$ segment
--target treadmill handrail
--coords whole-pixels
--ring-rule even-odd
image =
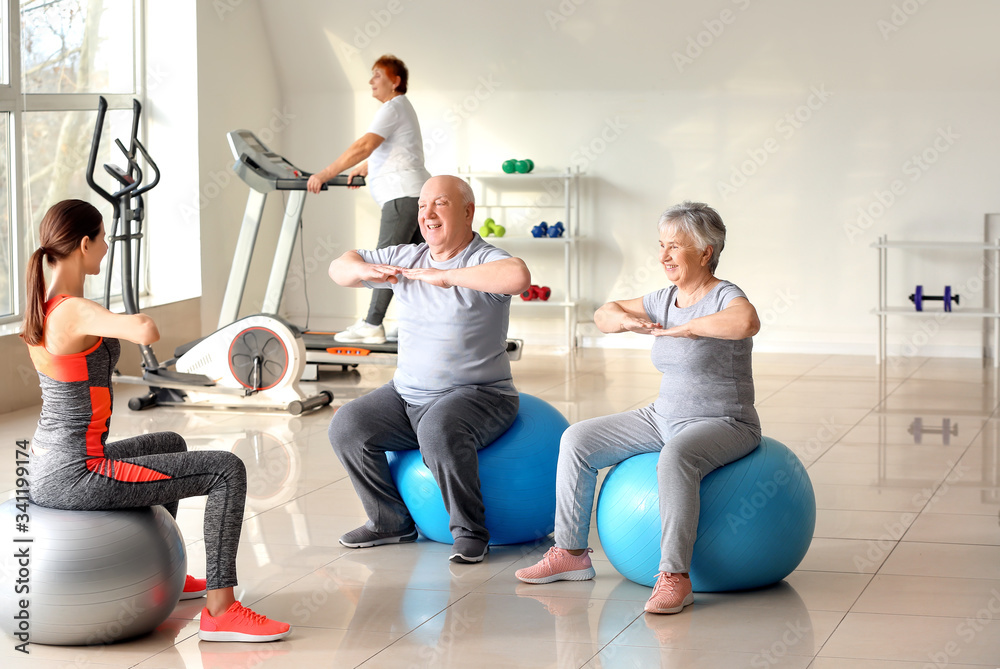
[[[251,157],[244,153],[239,158],[232,167],[233,171],[246,183],[258,192],[265,193],[277,190],[293,191],[298,190],[307,190],[308,179],[313,173],[303,172],[301,177],[284,177],[276,175],[254,161]],[[349,181],[348,174],[339,174],[322,185],[321,190],[326,190],[330,187],[357,186],[365,186],[366,182],[364,176],[356,175]]]

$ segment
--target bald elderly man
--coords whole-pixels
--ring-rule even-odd
[[[473,230],[474,194],[466,181],[453,176],[437,176],[425,182],[418,200],[418,223],[425,243],[394,246],[372,251],[348,251],[330,264],[329,275],[340,286],[393,290],[399,306],[398,365],[392,381],[338,409],[327,431],[332,445],[348,473],[369,518],[365,525],[343,535],[339,543],[352,549],[416,541],[416,527],[390,475],[386,452],[417,449],[441,488],[454,540],[451,562],[480,563],[488,551],[489,535],[479,482],[477,452],[505,432],[517,416],[519,400],[513,383],[506,344],[511,296],[527,290],[531,280],[525,262],[487,243]]]

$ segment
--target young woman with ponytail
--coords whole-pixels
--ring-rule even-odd
[[[154,320],[143,314],[116,314],[83,297],[85,276],[98,274],[108,248],[101,214],[95,207],[81,200],[63,200],[48,210],[40,225],[40,246],[30,257],[27,273],[27,307],[22,333],[39,376],[43,406],[32,444],[30,499],[40,506],[76,510],[100,510],[162,505],[175,517],[180,499],[208,494],[204,526],[208,580],[187,577],[182,600],[208,595],[201,617],[199,638],[211,641],[270,641],[288,636],[290,625],[273,621],[242,606],[235,598],[236,562],[246,491],[245,464],[232,452],[212,451],[188,452],[183,438],[172,432],[151,433],[107,444],[113,401],[112,375],[120,353],[119,338],[147,346],[160,338]],[[46,291],[43,261],[51,268],[51,284]]]

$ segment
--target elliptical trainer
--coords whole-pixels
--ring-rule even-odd
[[[331,404],[334,396],[327,390],[311,397],[304,394],[298,384],[305,362],[305,349],[301,337],[278,318],[265,315],[254,315],[236,321],[203,338],[178,348],[171,360],[159,364],[151,346],[140,345],[143,373],[140,378],[116,374],[116,381],[146,385],[151,389],[147,395],[130,399],[129,408],[137,411],[156,405],[201,408],[265,409],[286,411],[295,415]],[[143,195],[159,183],[161,173],[138,137],[141,103],[134,99],[130,144],[128,149],[116,138],[116,144],[128,161],[127,171],[107,163],[103,168],[121,187],[111,194],[95,182],[94,174],[108,102],[102,95],[99,99],[97,119],[89,157],[86,178],[91,188],[112,205],[114,214],[108,241],[110,247],[104,298],[106,307],[110,304],[112,274],[116,245],[121,247],[121,287],[126,313],[138,314],[138,285],[144,208]],[[149,183],[143,184],[143,173],[138,161],[139,154],[153,177]]]

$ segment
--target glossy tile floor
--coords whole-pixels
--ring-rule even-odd
[[[996,375],[977,361],[932,359],[891,360],[882,378],[870,357],[759,355],[754,359],[758,404],[764,433],[792,447],[809,469],[819,508],[814,542],[800,568],[776,586],[753,592],[696,595],[695,605],[674,616],[647,616],[641,611],[650,591],[620,577],[605,558],[594,530],[596,580],[529,587],[516,581],[513,571],[536,561],[552,543],[497,548],[480,565],[452,565],[446,560],[450,546],[428,542],[353,551],[337,545],[339,535],[364,521],[359,503],[325,437],[332,408],[302,418],[157,409],[134,415],[124,405],[136,388],[119,386],[112,437],[170,429],[185,435],[192,449],[231,449],[246,461],[251,479],[239,560],[241,600],[268,615],[294,624],[292,637],[272,644],[199,643],[196,633],[202,599],[179,604],[171,618],[147,638],[106,647],[66,648],[32,645],[30,657],[15,652],[9,638],[0,651],[2,667],[421,667],[720,667],[785,667],[823,669],[907,669],[1000,666],[1000,449]],[[659,379],[644,351],[585,350],[573,357],[528,352],[514,367],[518,389],[550,401],[572,422],[643,405],[656,396]],[[10,450],[0,461],[0,498],[11,496],[13,441],[31,436],[38,412],[27,410],[0,416],[0,434]],[[392,370],[369,367],[351,373],[325,372],[318,386],[332,389],[340,399],[356,396],[384,382]],[[190,572],[202,573],[204,554],[201,536],[202,498],[183,502],[179,521],[188,545]]]

